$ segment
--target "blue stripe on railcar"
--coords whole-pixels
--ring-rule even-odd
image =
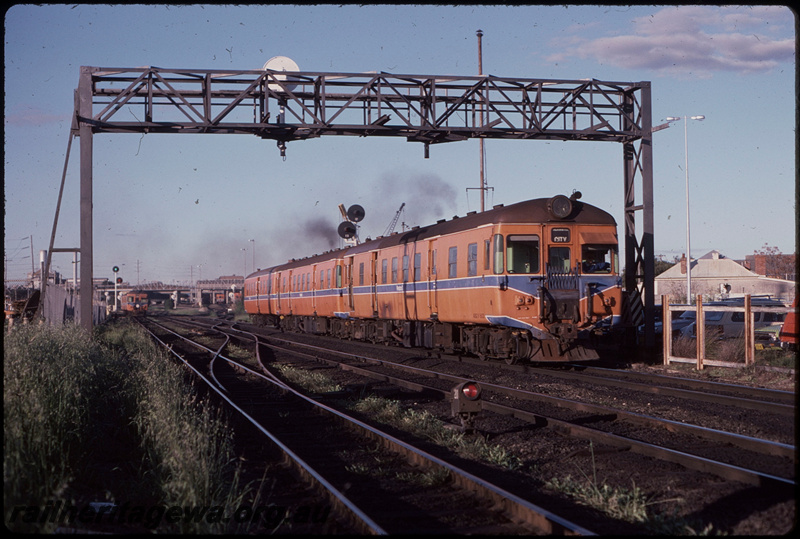
[[[529,275],[496,275],[429,281],[415,281],[411,282],[382,284],[376,285],[377,295],[411,291],[422,293],[435,290],[444,291],[463,290],[481,288],[499,288],[502,283],[506,283],[506,290],[538,297],[538,289],[545,277],[541,275]],[[618,276],[603,276],[594,275],[579,277],[580,290],[580,297],[584,299],[585,285],[591,283],[595,285],[593,294],[598,294],[620,285]],[[321,290],[280,293],[280,299],[289,299],[337,297],[347,293],[347,287]],[[353,295],[367,295],[372,294],[373,285],[353,286]],[[246,300],[264,302],[278,299],[278,294],[247,296]]]

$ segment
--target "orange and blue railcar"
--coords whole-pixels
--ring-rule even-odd
[[[131,315],[146,315],[147,313],[149,302],[148,295],[146,292],[136,291],[131,291],[121,295],[121,310],[125,313]]]
[[[594,359],[598,357],[591,338],[619,323],[622,305],[616,222],[608,212],[579,201],[580,194],[521,202],[458,218],[367,241],[360,244],[257,271],[246,278],[244,308],[255,322],[306,332],[374,342],[393,342],[451,353],[468,353],[512,363],[522,360],[538,362]]]

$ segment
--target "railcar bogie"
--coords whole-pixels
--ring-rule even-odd
[[[521,360],[554,361],[591,359],[598,356],[581,336],[596,334],[619,320],[623,303],[617,256],[616,223],[608,213],[570,197],[559,195],[553,198],[532,200],[415,229],[255,273],[246,278],[245,309],[257,321],[274,324],[284,329],[452,353],[464,353],[511,363]]]

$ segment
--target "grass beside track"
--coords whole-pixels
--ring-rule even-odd
[[[153,345],[143,332],[127,322],[98,327],[94,339],[78,327],[17,326],[4,337],[4,510],[6,527],[13,531],[49,533],[66,524],[81,528],[78,517],[67,515],[66,522],[47,514],[50,507],[85,507],[90,502],[130,503],[147,511],[137,516],[133,507],[123,522],[128,527],[178,533],[216,533],[242,531],[241,526],[223,522],[222,514],[206,512],[201,517],[169,519],[157,508],[236,508],[245,502],[255,507],[254,488],[240,484],[240,470],[231,442],[231,433],[219,411],[199,398],[192,385],[185,381],[183,371]],[[127,467],[113,485],[98,479],[98,461],[104,462],[116,457],[118,469]]]
[[[139,503],[144,507],[219,508],[224,511],[203,513],[203,518],[168,519],[163,512],[143,514],[130,525],[133,513],[129,513],[127,530],[166,533],[249,533],[265,531],[263,522],[236,523],[234,518],[224,522],[234,508],[270,506],[270,501],[257,498],[262,484],[243,484],[241,464],[234,452],[230,430],[220,412],[199,397],[183,370],[153,345],[145,333],[129,321],[121,320],[96,328],[94,338],[78,327],[18,326],[6,334],[4,345],[4,523],[13,532],[52,533],[65,523],[48,517],[50,509],[67,505],[82,507],[90,502]],[[651,511],[653,505],[638,488],[624,489],[597,482],[591,470],[581,478],[552,478],[547,487],[607,513],[612,517],[639,523],[654,533],[694,535],[713,533],[710,529]],[[524,468],[524,463],[503,448],[466,439],[429,414],[403,409],[396,402],[371,396],[351,404],[355,409],[448,447],[465,456],[513,470]],[[336,386],[323,378],[303,379],[303,372],[284,367],[281,374],[321,392],[336,391]],[[115,472],[113,483],[98,469],[98,462]],[[266,531],[274,530],[281,522],[273,519]],[[436,484],[443,478],[423,478]]]

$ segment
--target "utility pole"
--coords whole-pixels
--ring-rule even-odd
[[[31,288],[34,288],[35,278],[35,269],[34,260],[33,249],[32,234],[30,237],[30,254],[32,271],[31,272]]]
[[[485,190],[484,167],[484,160],[485,156],[484,147],[484,139],[482,136],[479,140],[480,164],[480,211],[483,212],[485,208]],[[482,30],[478,29],[476,33],[478,40],[478,59],[479,75],[483,76],[482,61]],[[482,101],[479,105],[480,126],[483,127],[484,122],[483,113],[483,104]]]

